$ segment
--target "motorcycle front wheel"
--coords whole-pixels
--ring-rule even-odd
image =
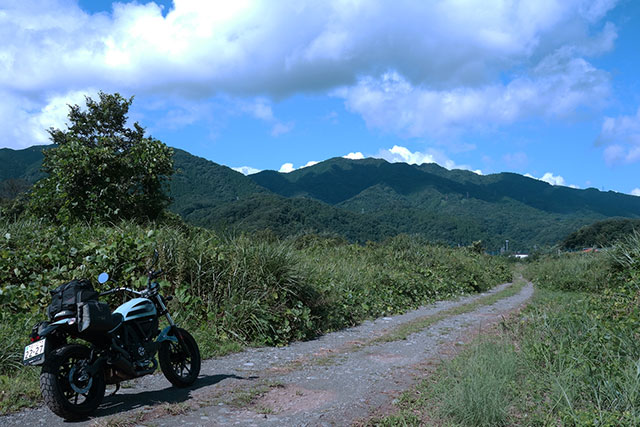
[[[55,350],[49,355],[42,369],[40,377],[40,386],[43,399],[52,412],[67,420],[79,420],[87,417],[94,412],[103,399],[105,391],[105,383],[102,371],[91,377],[85,370],[89,365],[90,351],[86,346],[75,344],[70,344]]]
[[[158,357],[161,369],[166,378],[176,387],[187,387],[193,384],[199,375],[201,364],[201,358],[199,349],[195,340],[190,333],[183,329],[175,327],[168,335],[174,336],[178,339],[178,343],[171,341],[163,341],[160,346]]]

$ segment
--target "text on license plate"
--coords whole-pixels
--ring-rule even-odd
[[[40,355],[45,352],[45,338],[29,345],[25,347],[24,356],[23,360],[28,360],[32,358]]]

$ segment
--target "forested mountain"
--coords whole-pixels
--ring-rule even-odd
[[[44,175],[40,171],[43,156],[41,151],[48,146],[34,146],[21,150],[14,150],[6,148],[0,149],[0,181],[11,179],[22,179],[31,183],[36,181]]]
[[[174,165],[175,173],[170,182],[170,194],[173,200],[171,210],[186,218],[191,216],[202,217],[207,215],[201,212],[243,199],[251,195],[269,193],[269,191],[258,185],[252,180],[229,168],[190,154],[180,149],[174,149]]]
[[[380,240],[399,233],[420,234],[431,240],[454,245],[466,245],[481,239],[489,250],[498,251],[508,239],[511,250],[529,250],[536,245],[553,245],[583,226],[612,217],[640,218],[640,197],[590,189],[582,190],[550,185],[538,180],[511,173],[504,173],[482,176],[469,171],[445,169],[435,164],[411,165],[376,159],[351,160],[335,158],[286,174],[273,171],[265,171],[247,177],[229,168],[175,148],[174,159],[176,172],[170,183],[170,193],[173,200],[170,209],[192,223],[213,228],[255,231],[268,229],[279,236],[311,232],[339,234],[353,241]],[[38,177],[42,146],[23,150],[0,150],[0,180],[6,185],[8,178],[32,184]]]
[[[421,205],[426,201],[433,202],[431,191],[435,191],[444,197],[455,196],[491,203],[499,203],[508,198],[524,205],[550,213],[570,214],[577,212],[590,212],[606,216],[640,216],[640,198],[613,192],[602,192],[593,188],[582,190],[559,186],[554,186],[539,180],[512,173],[502,173],[483,176],[467,171],[458,170],[450,171],[435,164],[411,165],[403,163],[389,163],[380,159],[351,160],[342,158],[334,158],[321,163],[285,174],[267,170],[251,176],[254,181],[275,193],[288,197],[302,196],[314,198],[330,204],[344,204],[367,189],[374,187],[387,188],[404,199],[416,202]],[[372,209],[377,204],[373,196]],[[427,201],[422,193],[428,193]]]
[[[612,216],[640,217],[640,198],[613,192],[601,192],[595,189],[581,190],[551,185],[538,180],[511,173],[503,173],[484,176],[461,170],[450,171],[435,164],[411,165],[400,163],[391,163],[378,159],[350,160],[342,158],[334,158],[313,166],[285,174],[267,171],[251,176],[257,183],[274,192],[287,197],[310,197],[355,213],[366,214],[399,232],[423,234],[431,239],[454,244],[468,244],[474,240],[482,240],[492,249],[498,249],[506,240],[510,240],[510,249],[526,250],[535,245],[553,244],[581,226]]]
[[[23,150],[14,150],[6,148],[0,149],[0,204],[3,200],[10,199],[14,199],[19,194],[29,189],[33,183],[45,175],[39,170],[42,162],[42,149],[47,146],[33,146]]]

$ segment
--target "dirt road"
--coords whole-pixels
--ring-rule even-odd
[[[357,327],[328,334],[314,341],[294,343],[286,347],[249,349],[240,353],[203,362],[201,376],[192,388],[185,390],[173,389],[162,375],[147,376],[133,382],[113,396],[106,398],[92,419],[74,425],[110,425],[114,426],[141,425],[167,426],[190,425],[284,425],[288,426],[347,425],[355,420],[365,418],[381,405],[389,404],[397,393],[411,386],[418,366],[450,355],[470,336],[498,321],[506,314],[522,306],[533,295],[533,287],[529,282],[515,295],[503,298],[490,305],[478,304],[490,295],[507,289],[511,284],[501,285],[484,294],[465,297],[456,301],[443,301],[402,315],[369,321]],[[0,425],[41,426],[51,427],[69,425],[42,407],[0,418]],[[397,333],[404,325],[427,325],[423,329],[405,336]]]

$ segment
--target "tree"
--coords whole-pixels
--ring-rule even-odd
[[[86,96],[86,111],[76,105],[71,106],[68,116],[69,124],[67,130],[49,128],[50,139],[57,146],[45,151],[42,169],[48,175],[36,183],[29,202],[29,211],[39,216],[65,223],[75,221],[113,221],[121,219],[156,219],[170,201],[164,191],[165,183],[173,172],[172,149],[157,139],[144,136],[144,130],[136,121],[131,128],[127,126],[127,114],[134,97],[127,99],[118,94],[106,94],[100,91],[98,102]]]

